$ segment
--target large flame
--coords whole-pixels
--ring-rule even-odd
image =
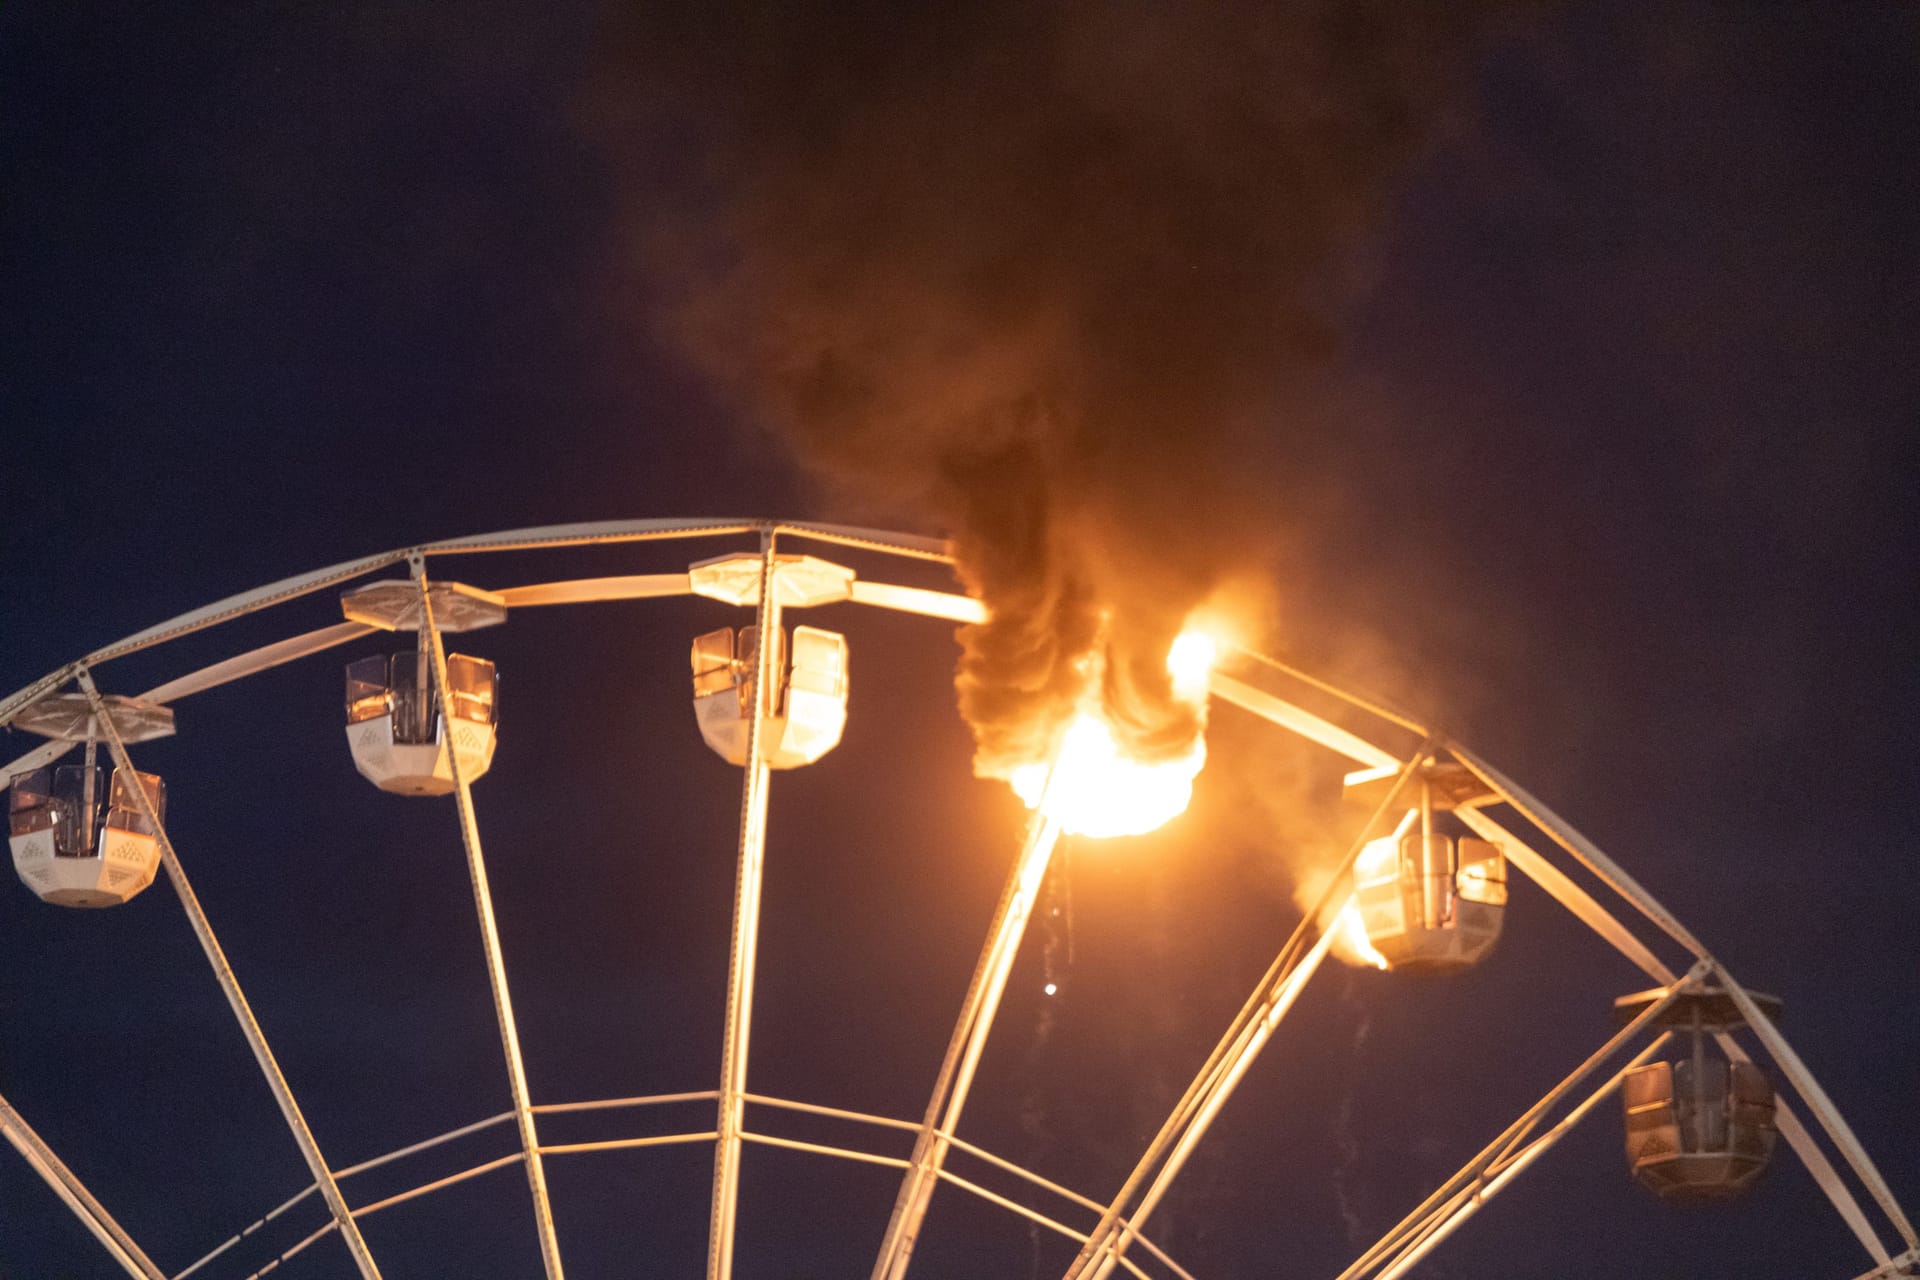
[[[1143,834],[1156,829],[1185,810],[1191,799],[1193,782],[1206,759],[1204,735],[1197,734],[1187,753],[1174,759],[1146,762],[1124,756],[1107,722],[1094,710],[1081,710],[1066,730],[1053,763],[1035,762],[1015,769],[1009,782],[1029,808],[1041,808],[1066,831],[1096,838]],[[1167,657],[1176,697],[1203,708],[1207,697],[1207,678],[1217,654],[1213,640],[1200,632],[1185,632],[1177,638]]]

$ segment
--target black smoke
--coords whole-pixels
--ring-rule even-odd
[[[957,687],[985,775],[1045,756],[1080,700],[1095,690],[1124,744],[1143,759],[1185,751],[1198,727],[1193,710],[1171,697],[1163,658],[1190,611],[1230,577],[1256,572],[1290,515],[1273,502],[1272,465],[1288,435],[1318,429],[1297,407],[1337,347],[1341,313],[1362,283],[1365,250],[1424,144],[1454,116],[1497,7],[1330,0],[1264,4],[986,3],[711,6],[676,12],[653,7],[627,22],[597,105],[619,136],[657,324],[736,406],[833,487],[938,525],[954,539],[964,580],[991,607],[991,621],[965,630]]]

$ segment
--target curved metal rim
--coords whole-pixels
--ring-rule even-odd
[[[1711,976],[1748,1015],[1752,1033],[1800,1096],[1839,1155],[1913,1256],[1917,1243],[1912,1225],[1846,1122],[1779,1031],[1752,1007],[1752,997],[1682,924],[1621,867],[1551,810],[1462,745],[1430,738],[1414,753],[1390,752],[1276,695],[1217,675],[1213,695],[1379,771],[1442,750],[1482,780],[1490,794],[1458,811],[1470,828],[1500,845],[1514,865],[1641,969],[1672,990]],[[0,724],[69,680],[78,679],[92,698],[91,668],[405,561],[419,566],[427,556],[760,534],[799,537],[926,561],[952,563],[948,544],[916,535],[804,522],[730,519],[665,519],[548,526],[421,544],[300,574],[193,610],[85,655],[0,701]],[[1157,1139],[1117,1200],[1106,1206],[1095,1232],[1085,1235],[956,1175],[940,1172],[940,1178],[1086,1244],[1071,1276],[1107,1276],[1116,1266],[1140,1276],[1125,1248],[1138,1243],[1183,1277],[1186,1273],[1140,1235],[1139,1226],[1159,1189],[1177,1170],[1182,1147],[1129,1218],[1128,1199],[1142,1175],[1168,1154]],[[1584,888],[1486,812],[1503,806],[1693,957],[1693,966],[1682,979]],[[1782,1098],[1779,1129],[1882,1271],[1892,1260],[1834,1163]],[[1379,1243],[1347,1274],[1398,1277],[1487,1197],[1453,1201]],[[1261,1035],[1223,1044],[1195,1087],[1207,1105],[1169,1119],[1183,1144],[1195,1140],[1265,1038]],[[1417,723],[1379,701],[1347,691],[1264,655],[1241,649],[1241,654],[1305,688],[1334,697],[1397,729],[1426,735]],[[942,1131],[943,1142],[1086,1208],[1102,1206]],[[543,1155],[717,1139],[713,1132],[532,1148]],[[743,1131],[742,1138],[838,1158],[907,1166],[895,1158]],[[793,1108],[884,1127],[918,1129],[904,1121],[744,1094],[755,1105]],[[355,1217],[530,1156],[524,1151],[352,1211]],[[511,1111],[344,1170],[342,1177],[406,1156],[512,1116]],[[717,1096],[709,1093],[562,1105],[544,1110],[611,1108]],[[1258,989],[1249,1007],[1269,1033],[1286,1006]],[[297,637],[268,648],[290,660],[330,646]],[[1515,1126],[1539,1124],[1558,1094],[1535,1105]],[[175,1278],[180,1280],[252,1232],[250,1227]],[[1535,1154],[1571,1122],[1570,1118],[1525,1149]],[[1729,1036],[1720,1039],[1729,1055],[1745,1061],[1746,1050]],[[1303,984],[1307,975],[1275,962],[1284,981]],[[1508,1157],[1529,1130],[1518,1127],[1500,1152]],[[23,758],[42,761],[63,746],[52,742]],[[254,1225],[276,1218],[312,1191],[311,1187]],[[285,1256],[334,1229],[347,1229],[336,1219]],[[241,663],[236,679],[256,670]]]
[[[357,1220],[509,1166],[524,1158],[518,1151],[441,1174],[351,1210]],[[335,1176],[342,1184],[356,1175],[406,1159],[462,1138],[507,1124],[514,1113],[505,1111],[384,1153],[338,1171]],[[660,1146],[711,1143],[718,1137],[713,1130],[542,1145],[543,1156],[573,1155]],[[911,1133],[919,1127],[915,1123],[869,1113],[750,1093],[746,1099],[755,1105],[817,1116],[858,1125]],[[987,1165],[1020,1178],[1029,1185],[1098,1215],[1102,1204],[974,1144],[953,1138],[954,1146]],[[715,1100],[718,1091],[703,1091],[538,1105],[533,1108],[539,1114],[636,1109]],[[762,1132],[742,1134],[749,1141],[828,1158],[904,1168],[908,1161],[897,1156],[793,1139]],[[942,1179],[979,1198],[1083,1244],[1089,1234],[960,1175],[948,1173]],[[315,1194],[319,1184],[309,1184],[171,1278],[185,1280]],[[330,1219],[274,1257],[268,1266],[280,1265],[336,1229]],[[1144,1235],[1136,1240],[1180,1280],[1194,1280],[1191,1274]],[[1140,1280],[1150,1279],[1138,1266],[1122,1261],[1123,1268]]]

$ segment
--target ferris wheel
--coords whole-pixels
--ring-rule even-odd
[[[886,1221],[873,1223],[873,1280],[904,1280],[936,1197],[970,1197],[1073,1245],[1064,1280],[1195,1275],[1154,1237],[1154,1212],[1330,954],[1392,973],[1449,972],[1494,962],[1513,876],[1525,879],[1643,974],[1651,985],[1615,1001],[1616,1028],[1541,1097],[1516,1097],[1517,1117],[1339,1273],[1339,1280],[1404,1277],[1593,1111],[1616,1098],[1628,1171],[1652,1195],[1682,1203],[1727,1199],[1748,1190],[1785,1144],[1862,1248],[1857,1280],[1920,1273],[1920,1241],[1883,1175],[1776,1023],[1780,1002],[1740,981],[1623,867],[1487,760],[1399,711],[1244,647],[1177,644],[1168,658],[1177,693],[1200,706],[1229,706],[1341,763],[1355,818],[1342,859],[1117,1186],[1067,1187],[962,1134],[966,1110],[1022,942],[1064,833],[1096,837],[1144,830],[1182,808],[1204,754],[1148,778],[1113,757],[1111,739],[1070,728],[1056,758],[1017,785],[1033,810],[919,1116],[887,1116],[752,1092],[749,1075],[771,771],[806,768],[835,749],[845,731],[852,662],[845,634],[787,620],[787,612],[847,603],[961,625],[985,620],[983,604],[961,593],[865,577],[833,554],[950,564],[945,543],[910,535],[805,522],[669,519],[554,526],[425,543],[318,570],[208,605],[86,654],[0,701],[0,723],[46,740],[5,767],[11,853],[21,882],[48,905],[111,909],[142,893],[164,869],[312,1181],[250,1223],[208,1224],[211,1249],[164,1271],[9,1102],[0,1098],[0,1132],[124,1273],[142,1280],[260,1276],[314,1257],[335,1236],[364,1280],[382,1274],[361,1223],[474,1178],[524,1176],[527,1224],[549,1280],[566,1274],[546,1166],[595,1151],[664,1147],[711,1148],[707,1277],[733,1275],[742,1161],[752,1146],[887,1169],[898,1183]],[[537,1100],[530,1089],[472,788],[489,772],[501,729],[498,669],[483,657],[449,651],[447,638],[504,624],[523,609],[698,595],[742,610],[738,623],[689,637],[692,708],[703,743],[742,774],[720,1078],[688,1080],[684,1092],[609,1099]],[[186,871],[194,856],[169,836],[166,782],[135,763],[140,744],[172,734],[178,700],[355,642],[394,641],[345,665],[345,751],[367,783],[393,795],[453,798],[497,1025],[507,1110],[342,1167],[323,1154]],[[185,672],[137,695],[104,691],[112,661],[322,593],[337,593],[342,619]],[[628,574],[482,588],[428,571],[460,557],[698,541],[731,549]],[[563,1144],[541,1135],[553,1116],[698,1114],[693,1127]],[[515,1134],[512,1154],[458,1168],[434,1163],[457,1138],[490,1127]],[[326,1212],[318,1227],[261,1257],[252,1237],[260,1225],[316,1201]],[[389,1166],[423,1171],[406,1189],[374,1200],[355,1195],[358,1175]],[[803,1139],[774,1132],[776,1116],[805,1116],[836,1137]]]

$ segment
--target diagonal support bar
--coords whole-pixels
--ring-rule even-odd
[[[1672,914],[1622,868],[1563,819],[1479,757],[1456,743],[1449,745],[1449,750],[1504,801],[1581,863],[1694,956],[1706,958],[1709,952]]]
[[[0,1132],[109,1253],[117,1265],[135,1280],[165,1280],[164,1275],[5,1098],[0,1096]]]
[[[1697,963],[1682,981],[1673,985],[1525,1112],[1340,1274],[1338,1280],[1355,1280],[1374,1271],[1406,1243],[1435,1228],[1437,1214],[1464,1189],[1470,1189],[1498,1165],[1516,1158],[1515,1152],[1546,1114],[1619,1050],[1653,1025],[1686,987],[1697,982],[1708,972],[1707,962]]]
[[[898,1280],[905,1275],[932,1195],[941,1178],[944,1160],[955,1132],[1028,920],[1062,830],[1057,820],[1046,815],[1047,799],[1044,795],[1029,824],[1027,835],[998,905],[947,1049],[874,1267],[871,1280]]]
[[[1237,1045],[1206,1086],[1185,1127],[1134,1211],[1125,1218],[1115,1217],[1103,1240],[1089,1239],[1086,1249],[1089,1259],[1078,1274],[1091,1274],[1095,1280],[1105,1280],[1117,1266],[1127,1265],[1126,1251],[1139,1240],[1142,1229],[1224,1106],[1324,960],[1337,933],[1329,926],[1271,993],[1264,1012],[1244,1031]]]
[[[1604,907],[1512,833],[1478,809],[1466,808],[1456,812],[1471,829],[1500,845],[1510,861],[1641,968],[1667,986],[1674,980],[1670,971]],[[1913,1243],[1912,1227],[1867,1153],[1779,1031],[1754,1010],[1742,1009],[1775,1060],[1779,1062],[1865,1186],[1903,1237]],[[1455,752],[1499,795],[1663,929],[1665,910],[1644,890],[1571,827],[1490,767],[1456,748]],[[1853,1194],[1797,1115],[1780,1099],[1776,1114],[1777,1128],[1874,1261],[1886,1262],[1887,1252]],[[1731,1058],[1747,1061],[1747,1053],[1730,1034],[1716,1037]],[[1707,953],[1684,930],[1667,932],[1702,956]],[[1738,1003],[1746,995],[1722,968],[1719,972]]]
[[[355,1221],[253,1013],[179,859],[166,830],[143,785],[129,789],[143,818],[152,825],[168,877],[249,1045],[363,1280],[379,1280],[380,1274]],[[103,727],[117,767],[136,773],[120,733],[89,672],[82,668],[76,675],[97,724]]]
[[[756,622],[755,688],[746,746],[737,855],[736,883],[723,1040],[706,1274],[709,1280],[729,1280],[732,1268],[754,985],[757,962],[757,937],[763,885],[768,797],[770,774],[762,742],[780,675],[774,661],[779,652],[780,609],[775,578],[776,534],[770,530],[763,531]]]
[[[1672,985],[1677,979],[1673,971],[1584,889],[1509,830],[1476,808],[1464,807],[1455,810],[1455,817],[1478,835],[1499,847],[1509,863],[1526,875],[1608,943],[1662,985]]]
[[[455,795],[458,820],[473,891],[483,947],[509,1081],[512,1108],[517,1125],[535,1216],[536,1230],[547,1280],[563,1280],[564,1276],[505,967],[469,780],[464,776],[453,740],[452,698],[443,639],[435,620],[423,561],[415,559],[414,568],[422,605],[421,623],[428,638],[437,703]]]
[[[1432,758],[1433,742],[1429,739],[1400,769],[1392,785],[1357,832],[1347,852],[1315,905],[1302,919],[1135,1166],[1066,1273],[1066,1280],[1108,1276],[1138,1233],[1152,1204],[1142,1198],[1141,1209],[1129,1218],[1126,1211],[1144,1184],[1156,1204],[1217,1112],[1332,943],[1338,913],[1331,911],[1335,897],[1369,838],[1421,768]],[[1304,966],[1306,972],[1295,985],[1294,974]],[[1313,956],[1310,966],[1303,963],[1305,954]],[[1306,939],[1318,930],[1311,947]]]
[[[1596,1106],[1616,1091],[1630,1072],[1652,1059],[1669,1041],[1672,1034],[1664,1031],[1547,1131],[1510,1156],[1483,1171],[1482,1180],[1460,1190],[1377,1275],[1376,1280],[1398,1280],[1528,1166],[1581,1121]]]
[[[1720,982],[1734,1000],[1748,1026],[1794,1086],[1869,1193],[1874,1198],[1910,1250],[1920,1246],[1914,1228],[1878,1170],[1847,1123],[1813,1075],[1769,1018],[1760,1010],[1751,997],[1724,967],[1715,965]]]
[[[1898,1277],[1907,1277],[1920,1275],[1920,1248],[1916,1248],[1881,1263],[1871,1270],[1855,1278],[1855,1280],[1894,1280]]]

